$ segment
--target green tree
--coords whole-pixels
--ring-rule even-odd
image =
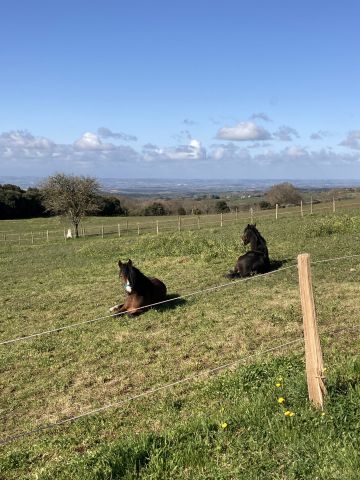
[[[267,191],[265,195],[266,199],[272,206],[277,204],[281,205],[292,204],[299,204],[302,199],[302,197],[298,190],[290,183],[286,182],[274,185]]]
[[[177,211],[178,215],[186,215],[186,211],[184,207],[179,207]]]
[[[144,215],[147,216],[162,216],[167,214],[167,212],[163,204],[159,202],[154,202],[146,207],[145,207],[144,211]]]
[[[226,201],[222,200],[218,200],[215,205],[215,209],[217,213],[227,213],[231,210],[230,209]]]
[[[99,209],[97,214],[103,216],[128,216],[128,210],[122,206],[119,198],[112,196],[99,196],[97,201]]]
[[[90,177],[67,175],[59,173],[49,177],[41,185],[41,189],[43,196],[43,201],[47,210],[61,215],[67,216],[73,225],[75,230],[75,236],[79,237],[79,224],[83,217],[90,213],[94,213],[98,210],[97,197],[100,187],[96,179]]]

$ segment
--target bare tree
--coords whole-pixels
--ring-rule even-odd
[[[89,177],[60,174],[48,177],[40,186],[43,196],[43,202],[48,211],[67,216],[74,226],[75,232],[75,236],[79,237],[79,225],[82,218],[88,214],[96,212],[98,207],[96,198],[100,187],[96,179]]]
[[[279,205],[290,204],[299,204],[302,198],[298,190],[290,183],[285,182],[283,183],[274,185],[266,192],[265,197],[268,202],[272,205],[279,204]]]

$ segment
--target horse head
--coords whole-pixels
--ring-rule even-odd
[[[119,278],[123,281],[125,290],[129,293],[133,293],[132,292],[135,286],[136,276],[136,270],[132,263],[131,259],[129,259],[128,262],[123,263],[120,259],[118,262],[119,270]]]
[[[250,243],[252,238],[253,238],[255,231],[257,231],[256,226],[256,224],[248,224],[245,228],[243,233],[242,238],[241,236],[244,245],[246,245]]]

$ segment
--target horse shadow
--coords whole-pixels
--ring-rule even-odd
[[[182,306],[186,304],[186,300],[185,299],[181,297],[181,295],[177,293],[172,293],[174,294],[167,294],[164,303],[160,303],[159,305],[155,305],[151,308],[157,311],[162,311],[173,310],[177,308],[178,306]]]
[[[279,260],[271,259],[270,260],[269,272],[275,271],[279,269],[293,259],[283,259]]]

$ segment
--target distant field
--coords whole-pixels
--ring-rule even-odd
[[[87,236],[106,236],[111,235],[118,236],[120,231],[120,236],[130,236],[147,233],[166,232],[175,232],[179,230],[179,216],[172,216],[109,217],[90,216],[83,219],[80,228],[80,234]],[[7,243],[31,243],[33,234],[33,243],[42,243],[46,241],[64,241],[64,234],[71,226],[68,220],[62,217],[51,217],[47,218],[41,218],[18,220],[0,220],[0,245]],[[191,215],[182,216],[180,228],[185,230],[221,226],[221,214],[204,214],[199,216]],[[248,211],[241,211],[222,214],[222,225],[238,222],[251,222],[250,208]],[[350,212],[360,210],[360,197],[346,200],[336,201],[335,207],[336,212],[343,213],[348,210]],[[285,208],[278,208],[278,218],[288,217],[301,218],[301,210],[299,206],[290,206]],[[333,212],[333,202],[317,203],[312,206],[313,216],[322,215]],[[275,220],[275,209],[261,210],[253,209],[253,221],[260,221],[268,219]],[[303,203],[303,215],[308,217],[311,213],[311,208],[309,203]]]
[[[324,415],[311,409],[307,400],[302,342],[253,358],[216,376],[203,376],[198,379],[51,430],[45,430],[0,447],[0,478],[9,479],[235,479],[255,480],[266,479],[357,479],[359,470],[360,350],[359,329],[334,334],[321,333],[329,392]],[[302,327],[296,267],[191,297],[181,302],[148,312],[136,318],[110,318],[37,338],[0,346],[1,396],[1,439],[128,398],[148,390],[302,337]],[[93,237],[34,245],[3,245],[0,249],[0,271],[2,279],[0,310],[0,341],[108,315],[108,307],[123,299],[123,288],[118,281],[117,260],[131,258],[144,273],[163,279],[171,295],[186,294],[228,282],[224,275],[246,249],[240,243],[240,235],[249,218],[239,216],[238,220],[198,229],[125,236]],[[309,252],[313,261],[360,254],[360,207],[344,202],[339,203],[335,216],[321,209],[314,215],[301,218],[299,208],[289,209],[275,221],[275,211],[256,212],[257,225],[268,242],[271,259],[283,262],[284,267],[294,265],[298,253]],[[357,326],[360,316],[359,290],[360,274],[360,257],[313,265],[313,278],[320,332]],[[0,231],[17,232],[64,228],[61,218],[0,222]],[[92,217],[84,222],[85,227],[116,224],[119,219]],[[173,219],[140,217],[129,222],[169,221]],[[281,395],[286,399],[285,409],[276,401]],[[291,418],[283,415],[287,408],[296,414]],[[332,205],[319,204],[314,207],[331,209]]]

